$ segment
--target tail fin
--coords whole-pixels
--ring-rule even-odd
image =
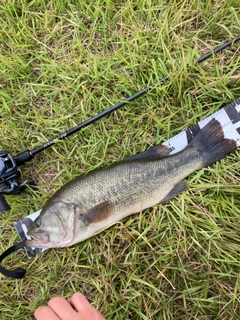
[[[210,165],[221,159],[231,152],[237,148],[237,144],[235,140],[229,139],[224,138],[224,133],[221,125],[219,121],[213,118],[206,126],[204,126],[194,139],[190,142],[189,146],[196,146],[203,156],[204,167]]]

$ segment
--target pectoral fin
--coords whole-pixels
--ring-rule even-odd
[[[112,206],[110,201],[105,201],[101,203],[100,203],[87,211],[88,212],[82,213],[84,214],[80,213],[78,219],[83,221],[86,225],[97,223],[98,223],[107,219],[111,214],[112,210]]]
[[[188,182],[185,180],[183,180],[181,181],[175,185],[165,198],[162,200],[160,201],[163,202],[167,201],[173,198],[183,191],[188,187]]]

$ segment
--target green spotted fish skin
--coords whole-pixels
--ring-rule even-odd
[[[214,163],[236,149],[236,141],[229,139],[225,139],[221,125],[216,119],[212,119],[193,139],[185,149],[173,155],[169,155],[170,151],[168,147],[160,144],[153,147],[144,152],[134,155],[108,167],[94,170],[67,183],[51,197],[27,234],[32,238],[25,245],[40,248],[61,247],[70,246],[93,236],[117,222],[130,215],[175,197],[187,187],[187,182],[183,179],[193,172]]]

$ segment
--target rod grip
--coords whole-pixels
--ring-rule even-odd
[[[21,166],[19,165],[23,165],[23,164],[32,160],[34,156],[32,154],[29,150],[27,150],[23,152],[18,154],[15,158],[15,160],[17,164],[17,165]]]

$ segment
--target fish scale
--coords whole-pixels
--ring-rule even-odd
[[[57,195],[63,199],[68,200],[70,196],[76,204],[81,198],[81,202],[86,203],[86,208],[88,203],[90,208],[92,206],[92,202],[106,201],[111,197],[113,203],[125,202],[130,192],[137,200],[140,196],[142,198],[141,192],[144,192],[146,181],[148,181],[147,193],[156,189],[156,184],[160,187],[166,187],[166,181],[174,183],[174,179],[171,180],[173,173],[181,180],[187,175],[175,163],[182,163],[185,167],[187,164],[192,172],[200,168],[199,160],[200,154],[191,150],[187,150],[183,159],[182,154],[172,157],[171,158],[172,162],[169,162],[168,159],[156,160],[143,160],[136,162],[132,160],[128,162],[123,162],[101,171],[97,171],[92,174],[89,174],[82,187],[91,189],[91,197],[82,198],[81,189],[75,185],[78,178],[63,187]],[[166,178],[166,180],[161,179],[164,174]],[[166,192],[163,192],[164,196],[166,196]],[[172,188],[173,184],[169,187]],[[118,178],[116,182],[116,177]]]

